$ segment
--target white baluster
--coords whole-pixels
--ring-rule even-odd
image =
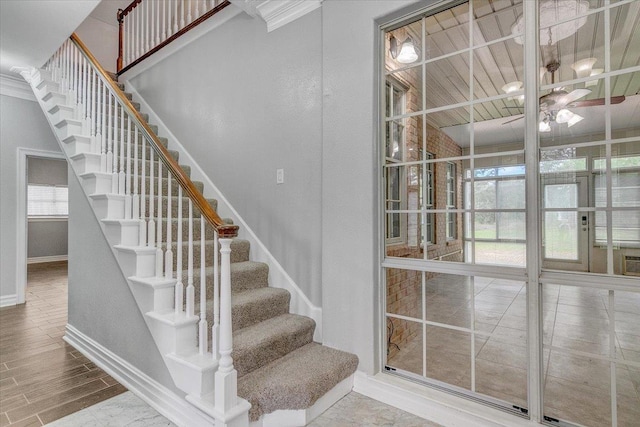
[[[125,193],[126,191],[125,200],[125,219],[132,219],[132,202],[131,161],[131,119],[129,115],[127,115],[127,130],[126,153],[126,169],[125,174],[126,186]]]
[[[123,105],[117,104],[120,108],[121,112],[120,117],[120,147],[119,151],[120,157],[119,171],[118,182],[118,194],[122,195],[126,195],[126,179],[125,166],[126,162],[125,139],[125,111]]]
[[[162,30],[161,41],[165,41],[167,39],[167,35],[166,28],[167,27],[166,20],[166,0],[162,0],[162,25]]]
[[[186,0],[179,0],[181,4],[181,14],[180,25],[180,29],[184,28],[185,24],[185,4]]]
[[[140,190],[141,197],[140,198],[140,218],[141,222],[139,230],[140,234],[139,243],[140,246],[147,246],[147,235],[146,212],[146,138],[143,137],[139,149],[137,146],[136,150],[141,149],[141,155],[142,173],[140,185],[141,189]]]
[[[172,186],[171,184],[172,176],[168,169],[167,177],[168,175],[167,186],[167,217],[166,238],[165,267],[165,279],[173,279],[173,263],[172,240]]]
[[[108,121],[106,132],[107,132],[107,145],[106,168],[106,172],[111,173],[113,170],[113,131],[113,118],[114,120],[112,97],[111,93],[106,89],[108,100],[108,108],[106,113]],[[104,88],[107,89],[107,87]]]
[[[191,1],[192,0],[184,0],[188,5],[187,13],[188,12],[187,18],[187,22],[190,23],[192,22],[192,13],[191,8],[192,10]]]
[[[96,122],[96,139],[99,146],[100,154],[100,172],[106,172],[106,151],[104,133],[104,111],[105,107],[104,104],[105,100],[104,95],[104,88],[102,80],[98,78],[97,83],[96,115],[97,113]]]
[[[202,356],[207,352],[208,346],[208,326],[206,318],[206,273],[205,240],[205,227],[206,223],[204,215],[201,212],[200,221],[200,230],[201,234],[200,241],[200,309],[199,336],[199,351]]]
[[[193,281],[193,212],[191,199],[189,199],[188,204],[188,260],[187,258],[188,266],[187,270],[186,309],[186,315],[190,317],[194,316],[195,295]]]
[[[219,367],[215,374],[215,404],[216,410],[220,413],[225,413],[237,405],[237,372],[234,368],[233,364],[233,360],[231,356],[233,348],[232,327],[231,298],[230,265],[230,245],[232,240],[228,238],[220,238],[221,269],[220,310],[220,339],[219,350],[220,354]]]
[[[178,214],[177,221],[177,235],[176,244],[177,248],[176,273],[175,298],[175,314],[183,314],[184,294],[184,286],[182,282],[182,273],[183,269],[182,264],[182,246],[183,242],[182,237],[182,227],[183,223],[182,206],[182,187],[178,184],[178,205],[177,210]]]
[[[153,149],[150,149],[150,155],[149,153],[150,162],[149,185],[149,211],[148,230],[147,235],[149,248],[155,246],[155,234],[154,203],[154,162],[155,164],[154,156],[155,154]]]
[[[159,9],[159,5],[156,0],[155,5],[154,12],[155,20],[154,18],[155,24],[155,46],[159,45],[160,41],[160,23],[161,13]]]
[[[194,19],[197,19],[199,16],[199,6],[200,0],[195,0],[195,10]]]
[[[96,127],[97,117],[96,113],[97,103],[97,99],[96,95],[98,79],[97,73],[94,72],[93,68],[91,68],[91,130],[91,134],[93,150],[92,151],[93,153],[100,152],[98,140],[96,136]]]
[[[134,126],[134,138],[133,145],[134,157],[133,184],[132,207],[132,218],[139,219],[140,215],[140,203],[138,191],[139,179],[138,175],[139,175],[138,153],[139,147],[139,134],[138,129]],[[142,166],[143,170],[145,166],[143,162]]]
[[[148,1],[143,1],[142,3],[144,6],[144,40],[145,42],[144,47],[145,45],[144,53],[148,52],[149,50],[149,45],[150,31],[151,31],[150,27],[149,10],[150,6],[150,2]]]
[[[133,9],[136,24],[136,28],[134,33],[135,41],[135,53],[134,60],[140,57],[140,45],[142,40],[141,23],[140,25],[141,19],[141,6],[139,5]]]
[[[115,95],[113,95],[114,99],[114,116],[113,139],[113,159],[112,182],[112,193],[117,194],[119,188],[118,183],[119,161],[119,141],[118,136],[119,114],[119,106]]]
[[[173,34],[177,33],[179,29],[178,25],[179,21],[179,14],[180,0],[174,0],[175,8],[175,14],[173,22]]]
[[[212,336],[212,356],[216,361],[219,356],[219,319],[220,315],[219,286],[219,249],[218,234],[216,230],[214,234],[214,242],[213,246],[214,250],[213,271],[213,313]]]
[[[158,182],[157,197],[157,220],[156,224],[157,228],[156,233],[156,277],[163,277],[163,252],[161,248],[162,242],[162,173],[162,163],[160,160],[160,155],[158,155],[158,173],[157,178]]]
[[[83,122],[83,128],[86,132],[90,133],[89,120],[89,81],[88,62],[84,56],[82,57],[83,67]]]
[[[174,10],[175,10],[171,0],[167,0],[168,3],[167,8],[167,35],[170,36],[173,34],[174,30],[174,25],[173,14]]]

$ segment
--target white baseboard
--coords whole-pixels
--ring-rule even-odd
[[[132,93],[135,101],[140,103],[141,111],[149,115],[149,122],[158,126],[158,132],[168,138],[170,148],[179,152],[181,163],[190,166],[192,171],[191,179],[202,181],[205,185],[206,197],[212,197],[218,200],[218,210],[221,217],[231,217],[235,224],[240,226],[239,236],[250,241],[252,258],[254,261],[263,262],[269,265],[269,272],[270,286],[286,289],[291,293],[290,311],[294,313],[312,318],[316,324],[313,340],[322,343],[322,309],[313,304],[261,241],[215,185],[192,156],[188,152],[177,138],[150,107],[129,81],[124,80],[126,91]]]
[[[519,417],[489,406],[447,393],[423,386],[396,376],[380,373],[374,376],[370,376],[358,370],[355,375],[353,391],[447,427],[528,427],[541,426],[537,422]]]
[[[118,356],[71,325],[67,325],[65,335],[63,339],[132,392],[160,413],[178,426],[191,427],[210,427],[214,425],[215,421],[189,403],[183,398],[156,381],[125,360]]]
[[[0,296],[0,307],[14,306],[17,305],[17,294],[14,294],[10,295]]]
[[[27,259],[27,264],[45,263],[50,262],[67,261],[68,259],[68,255],[58,255],[56,256],[31,257]]]

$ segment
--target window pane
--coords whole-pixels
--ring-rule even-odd
[[[27,212],[29,216],[68,216],[68,187],[58,187],[50,185],[43,185],[29,184],[27,190]]]

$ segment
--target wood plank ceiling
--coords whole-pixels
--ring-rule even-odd
[[[473,50],[473,99],[481,99],[504,94],[502,87],[509,82],[524,81],[523,46],[514,39],[492,42],[512,35],[512,27],[522,14],[522,0],[474,0],[473,46],[490,44]],[[465,3],[424,18],[425,35],[426,77],[426,110],[469,101],[470,85],[469,51],[453,54],[469,47],[469,4]],[[540,63],[544,65],[557,60],[561,64],[554,77],[556,83],[575,79],[576,75],[571,66],[576,61],[592,57],[598,59],[592,68],[604,68],[604,42],[605,38],[604,11],[589,15],[586,22],[576,33],[546,47],[547,30],[541,30]],[[611,9],[610,22],[611,36],[611,66],[612,70],[640,65],[640,1],[633,1]],[[523,114],[518,99],[503,99],[474,104],[474,122],[496,119],[502,119]],[[465,107],[430,114],[427,118],[429,123],[440,128],[470,123],[469,109]],[[611,96],[623,95],[628,96],[636,95],[640,90],[640,72],[635,72],[611,78]],[[390,32],[401,42],[410,34],[418,52],[422,52],[422,21],[418,21]],[[394,73],[402,81],[421,81],[419,64],[415,69],[404,69]],[[581,100],[595,99],[605,97],[605,85],[603,80],[589,88],[593,91]],[[590,11],[603,6],[604,0],[588,0]],[[546,72],[541,81],[542,86],[551,84],[551,73]],[[391,71],[400,67],[388,57],[386,70]],[[584,83],[565,86],[566,91],[585,87]],[[541,90],[541,95],[548,93],[549,89]],[[421,99],[421,89],[415,88],[418,92]]]

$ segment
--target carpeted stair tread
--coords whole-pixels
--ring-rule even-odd
[[[235,293],[232,297],[232,314],[233,330],[239,330],[253,325],[266,320],[289,312],[289,306],[291,295],[287,290],[279,288],[266,287]]]
[[[263,288],[268,286],[268,276],[269,268],[267,264],[253,261],[245,261],[241,262],[231,263],[231,283],[233,296],[237,293],[251,289]],[[213,286],[213,266],[205,268],[206,284],[208,295]],[[194,283],[200,283],[200,268],[194,268],[193,276],[194,278]],[[183,273],[183,278],[187,277],[186,269]]]
[[[250,421],[257,421],[260,416],[279,410],[299,410],[309,408],[321,397],[341,381],[353,374],[357,368],[358,362],[357,356],[314,343],[310,343],[238,379],[238,395],[250,402],[252,406],[249,413]]]
[[[233,354],[234,366],[237,371],[239,378],[311,342],[313,338],[315,323],[311,318],[294,314],[287,313],[236,331],[233,335]]]

